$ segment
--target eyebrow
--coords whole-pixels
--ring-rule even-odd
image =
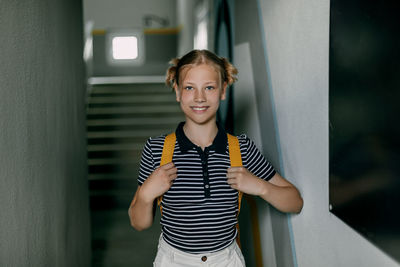
[[[205,85],[212,84],[218,84],[218,82],[214,81],[209,81],[204,83]],[[184,82],[184,84],[195,85],[195,83],[190,81],[186,81],[188,82]]]

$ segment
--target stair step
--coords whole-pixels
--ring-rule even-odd
[[[87,113],[88,115],[97,114],[139,114],[148,113],[148,114],[164,112],[162,113],[175,113],[180,111],[180,107],[176,104],[175,103],[173,104],[166,104],[154,106],[149,106],[139,107],[135,106],[129,107],[114,107],[94,108],[88,109]]]
[[[125,164],[137,165],[140,163],[140,152],[138,152],[139,156],[139,157],[132,157],[130,158],[126,157],[126,154],[122,154],[119,158],[119,154],[115,153],[115,157],[103,158],[91,158],[90,156],[87,162],[89,166],[100,165],[127,165]],[[112,152],[108,152],[107,151],[106,156],[108,156],[112,154]]]
[[[111,179],[93,180],[89,180],[89,187],[90,191],[103,190],[125,190],[127,189],[132,190],[132,189],[136,190],[137,186],[137,179],[132,177],[131,179],[117,179],[113,178]]]
[[[121,163],[117,164],[110,164],[96,165],[92,165],[88,166],[88,168],[89,176],[94,175],[112,175],[116,173],[120,175],[127,176],[137,177],[139,172],[139,163],[135,165],[136,164],[126,164]]]
[[[96,132],[117,131],[132,131],[139,130],[140,128],[141,131],[148,130],[155,130],[155,129],[159,131],[159,133],[165,132],[169,132],[176,127],[176,124],[166,124],[164,125],[145,125],[141,126],[135,125],[113,125],[93,126],[89,126],[87,127],[87,131],[92,132]]]
[[[87,106],[88,109],[99,108],[105,108],[122,107],[131,108],[129,107],[139,108],[152,106],[156,107],[160,105],[167,105],[165,104],[173,105],[177,105],[176,102],[168,101],[160,102],[156,103],[152,102],[146,102],[142,101],[144,102],[132,103],[112,103],[114,102],[108,103],[89,103]]]
[[[158,129],[154,130],[153,129],[151,130],[145,130],[125,131],[112,131],[92,132],[88,132],[87,135],[88,138],[143,138],[147,139],[151,136],[158,136],[162,134]],[[166,131],[165,134],[170,133],[170,132]]]
[[[114,94],[119,93],[117,94],[134,93],[150,93],[154,94],[161,93],[166,93],[173,94],[172,89],[168,88],[165,84],[159,83],[150,84],[146,83],[137,83],[137,84],[109,85],[100,85],[92,86],[90,93],[91,96],[101,93],[102,94]]]
[[[161,91],[157,92],[147,91],[140,91],[134,92],[136,91],[127,91],[121,92],[115,91],[113,92],[104,92],[106,93],[100,92],[95,92],[91,94],[87,97],[87,103],[90,103],[93,99],[105,97],[122,97],[120,96],[127,97],[145,96],[154,95],[168,97],[175,96],[175,93],[174,93],[170,91]]]
[[[87,154],[89,159],[88,162],[91,165],[97,165],[91,163],[93,162],[105,160],[103,161],[108,163],[105,164],[110,164],[107,162],[111,162],[111,160],[119,161],[122,163],[128,163],[128,162],[132,163],[139,162],[142,153],[142,149],[138,149],[134,150],[114,150],[92,151],[88,151]]]
[[[126,144],[106,144],[88,145],[87,148],[88,152],[103,151],[124,151],[139,150],[139,151],[143,150],[145,144],[143,143],[127,143],[129,144],[124,143]]]
[[[95,119],[87,120],[86,126],[106,126],[133,125],[139,126],[152,125],[174,125],[176,126],[179,122],[183,120],[183,116],[170,116],[172,117],[162,118],[155,117],[151,118],[145,118],[141,117],[116,119]]]
[[[120,76],[100,76],[90,77],[88,80],[88,84],[96,86],[97,85],[125,85],[142,83],[143,84],[164,84],[165,82],[165,76],[163,75],[135,75],[133,76],[124,75]]]
[[[137,187],[133,182],[132,185],[128,187],[121,189],[115,189],[117,188],[109,189],[99,189],[91,190],[90,193],[90,197],[102,197],[107,198],[111,197],[116,198],[120,198],[120,197],[125,199],[127,198],[131,200],[134,195],[135,192]]]
[[[87,117],[88,120],[97,119],[103,119],[130,118],[136,117],[138,116],[146,118],[156,118],[154,117],[163,118],[167,118],[171,116],[182,116],[182,112],[181,111],[171,112],[166,112],[156,111],[158,112],[146,113],[139,113],[113,114],[88,114]]]
[[[113,173],[109,174],[89,174],[89,182],[93,181],[112,180],[114,179],[119,181],[124,180],[130,181],[134,180],[136,183],[137,179],[137,175],[133,174],[124,175],[119,173]]]
[[[87,144],[90,145],[105,144],[103,145],[110,144],[127,144],[136,143],[143,144],[144,147],[144,145],[149,136],[144,136],[140,137],[136,137],[116,138],[92,138],[88,138],[87,140]]]
[[[163,94],[159,95],[148,94],[144,95],[130,95],[128,96],[124,95],[122,96],[118,95],[104,96],[92,97],[90,100],[90,104],[100,104],[109,103],[120,104],[122,103],[139,104],[144,102],[149,103],[155,104],[164,103],[176,103],[175,96],[176,95],[170,94],[166,95]]]
[[[124,208],[127,210],[133,198],[135,191],[131,191],[133,192],[129,196],[128,194],[124,195],[113,196],[91,195],[90,198],[90,209],[95,210],[99,210]]]

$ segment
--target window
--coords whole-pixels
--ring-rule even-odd
[[[113,59],[117,60],[136,59],[138,56],[138,42],[137,37],[133,36],[121,36],[119,37],[114,37],[112,40],[112,53]]]
[[[110,65],[117,66],[135,66],[142,65],[144,62],[145,53],[144,44],[144,39],[143,32],[138,30],[130,29],[112,29],[107,32],[106,42],[106,46],[107,60]]]

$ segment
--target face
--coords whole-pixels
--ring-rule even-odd
[[[225,100],[227,83],[221,83],[220,75],[213,66],[205,64],[186,68],[181,71],[181,78],[178,86],[175,86],[176,100],[180,103],[181,108],[185,115],[187,123],[194,123],[200,125],[206,124],[211,122],[215,123],[216,119],[216,113],[218,109],[220,100]]]

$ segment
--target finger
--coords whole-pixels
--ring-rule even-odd
[[[167,175],[171,175],[176,174],[178,170],[176,170],[178,169],[174,167],[166,170],[165,170],[167,174]]]
[[[171,168],[175,167],[174,163],[172,162],[168,162],[170,163],[165,164],[159,167],[165,170],[171,169]]]
[[[231,167],[229,168],[228,168],[227,172],[229,173],[233,173],[242,171],[243,167]]]
[[[237,174],[235,173],[227,173],[226,177],[229,179],[230,178],[236,178]]]
[[[228,184],[231,188],[236,189],[237,189],[237,184],[235,180],[233,179],[229,179],[228,182]]]
[[[171,173],[167,173],[167,179],[170,180],[175,180],[177,177],[177,173],[175,172]]]
[[[236,184],[236,182],[237,182],[235,178],[228,178],[227,181],[228,184],[233,185],[231,184]]]
[[[236,184],[233,184],[229,186],[231,187],[231,188],[236,190],[240,190],[239,189]]]
[[[176,179],[177,178],[177,174],[172,174],[167,177],[172,181]]]

